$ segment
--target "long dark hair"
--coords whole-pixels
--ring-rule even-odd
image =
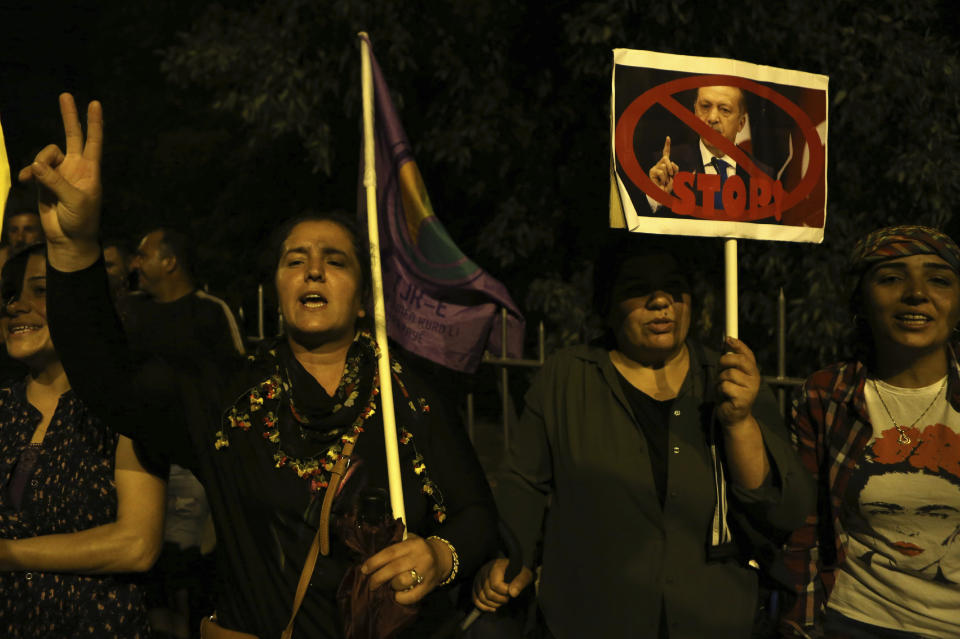
[[[46,260],[46,242],[38,242],[21,250],[8,259],[0,272],[0,311],[5,313],[8,305],[19,299],[23,291],[24,276],[29,258],[33,255],[42,255]]]

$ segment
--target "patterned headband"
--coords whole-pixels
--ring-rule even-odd
[[[857,242],[850,256],[850,266],[853,273],[861,274],[877,263],[897,258],[921,254],[938,255],[956,271],[960,272],[960,247],[948,236],[942,232],[933,228],[915,225],[902,225],[883,228],[872,232]]]

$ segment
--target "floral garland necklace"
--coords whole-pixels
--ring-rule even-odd
[[[273,374],[241,395],[231,408],[225,412],[224,419],[230,427],[246,431],[250,429],[257,412],[262,415],[262,437],[274,445],[273,459],[276,468],[289,468],[309,482],[311,492],[318,494],[325,490],[330,480],[330,473],[339,459],[347,442],[356,442],[364,428],[364,424],[376,411],[376,398],[379,393],[379,374],[376,366],[372,367],[373,382],[368,397],[350,425],[324,450],[314,455],[294,455],[285,451],[281,444],[279,415],[285,399],[294,421],[302,425],[309,420],[296,409],[287,375],[283,375],[274,349],[268,353],[276,361]],[[441,524],[446,518],[446,509],[441,491],[428,475],[424,459],[413,442],[413,434],[402,425],[398,430],[398,444],[413,446],[412,472],[421,480],[421,492],[431,500],[434,519]],[[337,391],[333,412],[353,409],[360,398],[362,369],[360,352],[348,354],[343,377]],[[423,398],[413,401],[400,377],[402,370],[400,363],[393,359],[391,363],[392,376],[413,415],[430,413],[430,407]],[[369,332],[359,332],[356,339],[362,348],[372,348],[376,360],[379,356],[379,351]],[[228,447],[230,443],[227,429],[222,428],[217,431],[214,445],[217,450]],[[336,429],[327,434],[336,435]]]

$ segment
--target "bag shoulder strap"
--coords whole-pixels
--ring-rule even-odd
[[[356,442],[356,438],[344,445],[341,455],[331,473],[330,480],[325,492],[321,510],[321,516],[320,523],[314,537],[301,572],[294,599],[290,619],[285,629],[281,635],[281,639],[292,639],[293,626],[296,616],[305,596],[319,555],[327,556],[329,552],[329,521],[331,513],[333,500],[338,490],[340,482],[346,470]]]

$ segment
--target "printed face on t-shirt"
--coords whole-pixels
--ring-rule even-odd
[[[871,476],[861,491],[858,499],[860,511],[867,520],[875,536],[866,544],[881,555],[888,558],[895,568],[908,571],[922,571],[940,562],[946,554],[960,552],[960,548],[953,543],[960,528],[960,487],[945,478],[920,472],[912,473],[893,472]]]

